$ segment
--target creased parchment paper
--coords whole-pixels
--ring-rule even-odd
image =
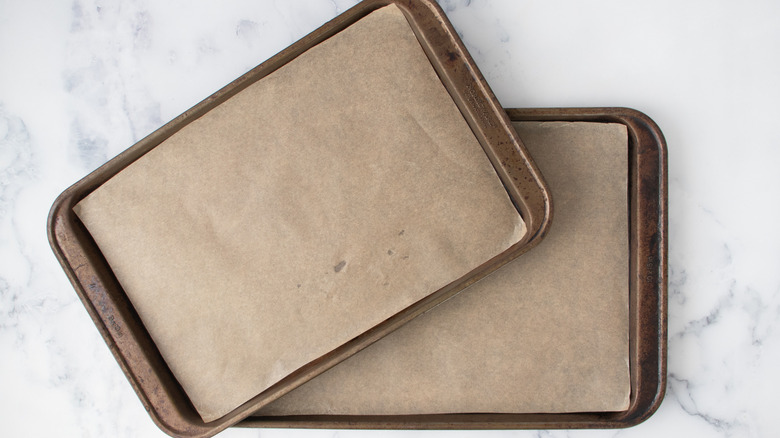
[[[630,391],[628,356],[628,290],[627,133],[624,125],[591,123],[530,122],[514,124],[548,183],[555,203],[555,217],[549,235],[535,249],[364,350],[260,410],[256,415],[331,414],[374,415],[483,412],[506,413],[546,413],[626,410]]]
[[[524,225],[482,149],[434,71],[400,10],[393,6],[380,9],[267,76],[187,126],[101,186],[76,206],[76,212],[99,246],[170,368],[205,421],[217,419],[305,364],[329,352],[424,297],[459,278],[517,242],[524,234]]]

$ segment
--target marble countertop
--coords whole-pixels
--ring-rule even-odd
[[[777,433],[776,407],[780,405],[780,228],[775,224],[780,213],[780,131],[775,127],[780,117],[780,5],[776,2],[696,1],[495,1],[441,0],[442,5],[502,104],[507,107],[628,106],[649,114],[663,129],[669,147],[669,381],[665,400],[656,414],[636,428],[609,431],[375,432],[312,430],[227,430],[224,437],[491,436],[576,436],[769,436]],[[354,4],[353,0],[281,1],[237,0],[224,2],[127,0],[120,3],[97,0],[48,1],[0,2],[0,413],[0,435],[9,437],[164,436],[151,421],[93,325],[50,250],[45,231],[47,212],[56,196],[75,181],[238,76]]]

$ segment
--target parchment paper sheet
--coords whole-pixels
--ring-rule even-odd
[[[520,240],[525,228],[482,149],[436,75],[402,13],[394,5],[375,12],[251,86],[187,126],[100,187],[76,206],[76,211],[96,241],[173,372],[206,422],[220,417],[300,367],[329,352],[420,299],[459,278]]]
[[[405,414],[477,412],[529,413],[534,412],[622,411],[628,407],[630,389],[628,358],[628,288],[627,133],[624,125],[591,123],[529,122],[514,125],[549,184],[556,211],[550,232],[538,247],[347,360],[262,409],[257,415],[314,414]]]

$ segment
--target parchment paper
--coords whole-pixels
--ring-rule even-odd
[[[100,187],[76,206],[76,211],[96,241],[173,372],[206,422],[220,417],[300,367],[338,347],[416,301],[459,278],[521,239],[525,228],[482,149],[436,75],[402,13],[394,5],[376,11],[235,96],[187,126]]]
[[[361,415],[485,412],[509,413],[605,411],[622,411],[628,407],[630,390],[628,358],[628,290],[627,133],[624,125],[589,123],[532,122],[514,124],[549,185],[554,200],[555,216],[550,232],[539,246],[427,313],[259,411],[257,415],[328,414],[352,414]]]

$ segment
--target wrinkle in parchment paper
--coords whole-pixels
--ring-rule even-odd
[[[518,241],[525,232],[524,225],[482,149],[434,71],[402,13],[393,5],[371,14],[252,85],[177,132],[80,202],[75,210],[95,240],[172,371],[205,421],[217,419],[305,364],[329,352],[415,302],[459,278]]]
[[[544,176],[555,201],[555,218],[548,235],[533,251],[513,261],[441,305],[260,410],[256,415],[336,414],[367,415],[486,412],[509,413],[543,413],[621,411],[628,408],[630,390],[628,352],[628,286],[627,134],[625,125],[592,123],[527,122],[514,125]]]

